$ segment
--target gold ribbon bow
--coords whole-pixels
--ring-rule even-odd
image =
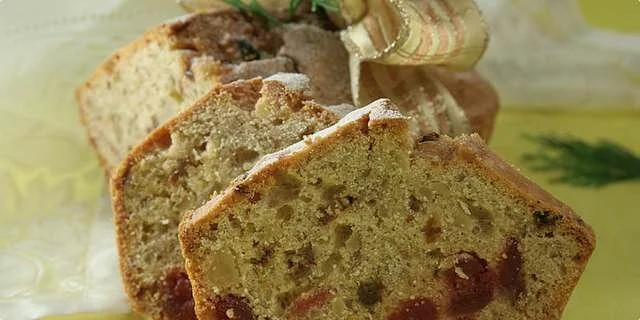
[[[410,115],[420,118],[418,122],[438,131],[455,135],[465,132],[469,129],[465,114],[445,87],[434,75],[432,68],[438,66],[459,70],[472,68],[485,51],[488,41],[488,29],[474,0],[339,0],[339,12],[329,13],[335,23],[342,27],[341,38],[350,55],[350,72],[353,101],[356,106],[362,106],[381,97],[388,97],[404,110],[415,111]],[[290,0],[260,0],[261,4],[268,10],[279,11],[288,8]],[[213,5],[221,0],[181,0],[192,10]]]

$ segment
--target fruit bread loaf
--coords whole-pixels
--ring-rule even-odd
[[[133,146],[139,143],[147,134],[174,114],[190,105],[213,86],[222,83],[227,78],[232,81],[238,78],[236,73],[244,73],[244,78],[266,75],[281,71],[293,71],[292,63],[287,59],[274,57],[282,42],[278,35],[264,28],[260,19],[235,11],[229,10],[205,14],[192,15],[151,29],[138,39],[119,50],[100,66],[90,78],[76,92],[76,98],[91,141],[94,145],[106,170],[114,169]],[[241,72],[236,67],[238,63],[244,64]]]
[[[303,92],[308,89],[308,78],[297,74],[277,74],[263,81],[259,79],[234,82],[214,89],[190,107],[151,133],[142,144],[136,147],[113,176],[111,190],[115,217],[120,264],[125,287],[135,310],[156,319],[195,319],[189,283],[184,270],[177,234],[178,224],[184,211],[195,208],[209,199],[216,192],[224,189],[232,179],[251,167],[263,155],[278,150],[338,121],[340,115],[313,102]]]
[[[595,242],[592,230],[569,208],[528,180],[490,151],[478,135],[465,135],[455,138],[431,134],[414,140],[408,133],[408,121],[385,99],[346,115],[339,123],[281,151],[265,157],[224,192],[203,206],[186,215],[180,227],[180,239],[199,319],[379,319],[396,320],[419,319],[558,319],[592,252]]]
[[[196,100],[215,86],[241,79],[250,79],[257,76],[267,76],[280,72],[290,72],[301,68],[311,77],[312,87],[326,86],[331,89],[345,81],[324,80],[323,76],[329,72],[345,74],[348,84],[348,68],[345,50],[336,34],[311,26],[301,30],[291,27],[292,35],[288,35],[289,28],[268,28],[260,18],[234,10],[223,10],[215,12],[194,14],[154,28],[130,44],[119,50],[104,63],[98,69],[76,92],[76,99],[81,111],[81,117],[87,128],[90,140],[95,147],[105,169],[109,172],[116,167],[133,146],[137,145],[150,132],[176,113],[188,107]],[[319,97],[318,102],[330,104],[349,103],[351,99],[350,92]],[[296,54],[295,48],[306,43],[304,35],[313,31],[314,49],[311,56]],[[324,70],[307,64],[320,61],[332,61]],[[286,48],[287,56],[277,53]],[[313,73],[319,71],[324,73],[317,76]]]
[[[348,54],[337,34],[309,24],[290,24],[270,29],[257,17],[233,10],[224,10],[211,13],[199,13],[153,28],[138,39],[116,52],[76,91],[76,99],[90,139],[107,173],[119,165],[131,148],[139,143],[146,135],[173,115],[189,106],[214,86],[233,81],[284,72],[295,71],[310,75],[312,94],[320,104],[352,103],[348,64]],[[453,94],[454,98],[466,113],[473,131],[488,139],[498,110],[497,98],[491,86],[474,72],[460,73],[441,70],[435,74]]]

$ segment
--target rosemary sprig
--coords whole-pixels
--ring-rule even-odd
[[[302,0],[291,0],[289,3],[288,13],[290,18],[294,16],[297,9],[301,4],[304,1]]]
[[[528,135],[524,137],[542,147],[537,153],[528,153],[523,155],[522,160],[531,166],[531,170],[546,172],[556,172],[557,176],[551,179],[551,183],[562,183],[580,187],[602,187],[613,183],[631,180],[640,179],[640,157],[621,145],[606,140],[602,140],[595,143],[588,143],[580,139],[571,137],[560,137],[553,135],[542,135],[534,136]]]
[[[271,24],[274,25],[279,24],[279,20],[268,12],[257,0],[251,0],[248,4],[241,0],[224,0],[224,2],[238,9],[255,14],[264,18]]]

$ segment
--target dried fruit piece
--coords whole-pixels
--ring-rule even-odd
[[[344,247],[346,243],[349,239],[353,233],[352,227],[348,225],[337,225],[335,228],[335,246],[338,248]]]
[[[160,149],[168,149],[172,144],[172,140],[171,133],[168,129],[164,128],[163,129],[159,129],[156,133],[155,137],[154,146],[155,146]]]
[[[503,260],[498,264],[498,269],[500,284],[506,293],[512,301],[515,301],[518,297],[525,289],[524,275],[522,271],[523,259],[518,247],[519,243],[517,239],[511,237],[507,239],[503,255]]]
[[[288,250],[284,252],[285,256],[285,260],[287,268],[287,274],[294,279],[298,279],[306,276],[311,273],[311,266],[315,265],[315,256],[312,245],[308,243],[301,248],[297,250]]]
[[[479,311],[489,304],[493,297],[495,282],[493,272],[488,266],[487,261],[481,258],[474,252],[462,252],[455,263],[454,268],[448,269],[445,273],[445,278],[450,289],[451,296],[449,303],[449,312],[454,315],[459,315],[471,313]]]
[[[294,212],[292,207],[289,205],[284,205],[277,209],[276,216],[279,220],[287,221],[292,217]]]
[[[477,225],[477,229],[482,233],[490,233],[493,229],[493,220],[491,212],[485,208],[479,205],[467,201],[467,206],[472,216],[476,221]]]
[[[176,319],[183,319],[187,320],[192,319],[197,319],[195,313],[190,281],[185,271],[180,268],[176,268],[169,271],[162,282],[165,307],[165,309],[168,314],[169,318]]]
[[[253,320],[257,319],[253,312],[253,311],[246,298],[231,294],[229,294],[216,300],[215,305],[215,319],[226,320]]]
[[[552,226],[556,224],[561,218],[561,217],[556,215],[549,211],[544,210],[546,211],[535,211],[533,214],[535,220],[538,226]]]
[[[440,139],[440,134],[439,134],[435,132],[430,132],[426,134],[421,136],[419,140],[419,143],[423,143],[427,142],[436,141]]]
[[[274,177],[277,182],[278,186],[271,189],[267,197],[267,202],[269,206],[274,207],[278,207],[286,204],[294,200],[299,196],[300,190],[300,186],[301,182],[294,176],[282,173],[279,173]]]
[[[270,261],[274,253],[274,250],[272,246],[262,246],[259,248],[259,252],[260,252],[258,257],[251,258],[250,261],[253,265],[263,266],[263,267],[267,265]]]
[[[422,205],[419,199],[412,195],[409,198],[408,205],[410,209],[414,213],[420,212],[422,208],[421,209]]]
[[[306,315],[310,310],[314,309],[318,309],[323,307],[327,304],[329,300],[335,296],[335,291],[328,289],[321,289],[315,291],[304,293],[297,298],[291,305],[289,310],[289,314],[295,319]]]
[[[427,243],[431,243],[437,240],[441,234],[442,233],[442,229],[440,221],[436,218],[434,217],[430,217],[425,224],[422,230],[423,233],[425,237]]]
[[[358,301],[362,304],[366,306],[372,306],[380,302],[382,298],[382,292],[385,286],[381,282],[377,280],[372,280],[374,281],[369,281],[363,282],[359,285],[357,293],[358,295]]]
[[[260,53],[248,40],[244,39],[238,39],[237,41],[236,39],[236,44],[242,58],[242,60],[246,61],[250,61],[260,59]]]

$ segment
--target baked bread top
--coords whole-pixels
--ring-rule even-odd
[[[197,315],[202,319],[543,319],[558,319],[592,252],[595,242],[592,230],[568,207],[525,178],[491,151],[477,135],[466,135],[456,138],[430,134],[415,140],[409,132],[409,121],[387,100],[379,100],[346,116],[337,124],[285,149],[265,157],[224,192],[185,217],[180,228],[180,240],[188,274],[192,282]]]
[[[313,102],[304,92],[309,90],[308,78],[298,74],[278,74],[270,78],[239,81],[216,88],[199,100],[194,105],[159,127],[131,152],[112,178],[111,189],[116,226],[118,250],[123,280],[134,310],[156,319],[195,319],[189,282],[184,271],[177,235],[178,224],[184,211],[195,208],[226,187],[231,180],[248,169],[262,156],[301,140],[305,136],[313,133],[338,121],[338,114]]]

